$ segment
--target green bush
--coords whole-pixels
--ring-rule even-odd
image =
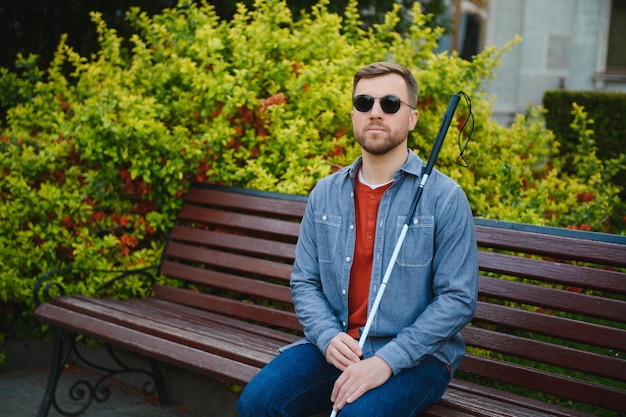
[[[572,91],[556,90],[546,92],[543,97],[543,105],[546,109],[546,126],[554,132],[555,136],[561,144],[561,154],[566,155],[577,155],[577,147],[579,143],[579,133],[571,126],[574,119],[572,108],[574,103],[588,111],[588,122],[593,124],[589,127],[593,130],[597,146],[597,156],[603,160],[618,158],[624,154],[623,134],[626,130],[626,93],[591,91]],[[622,187],[621,199],[626,198],[626,169],[621,169],[615,174],[614,182]],[[574,172],[575,164],[572,158],[567,158],[570,172]],[[579,162],[584,164],[584,159]]]
[[[426,160],[451,94],[463,90],[472,97],[475,124],[473,137],[465,154],[471,165],[469,170],[456,165],[458,128],[467,117],[467,107],[460,105],[436,166],[462,184],[477,216],[539,224],[625,233],[624,219],[615,220],[620,202],[615,199],[618,190],[607,177],[613,166],[590,155],[586,162],[595,169],[565,173],[552,133],[546,129],[539,109],[530,109],[508,129],[491,120],[491,105],[482,89],[504,52],[520,40],[516,39],[504,48],[487,48],[470,63],[454,55],[432,53],[442,30],[429,28],[417,2],[413,10],[414,23],[405,37],[395,31],[398,9],[388,14],[384,23],[362,30],[356,2],[352,0],[342,16],[328,12],[326,0],[295,20],[283,0],[258,0],[250,11],[240,4],[237,15],[230,21],[220,20],[211,6],[184,3],[151,18],[134,8],[126,16],[137,32],[129,39],[121,39],[95,12],[91,17],[99,32],[100,51],[89,57],[80,56],[61,39],[55,58],[45,72],[39,70],[33,57],[19,59],[19,74],[2,69],[1,105],[8,110],[0,128],[0,259],[0,298],[3,311],[0,331],[14,337],[40,328],[32,320],[34,281],[51,268],[70,267],[87,271],[126,270],[158,263],[165,235],[173,224],[181,197],[190,182],[208,182],[305,195],[320,178],[351,161],[360,152],[350,133],[351,86],[353,73],[366,63],[391,59],[413,69],[420,84],[420,120],[409,144]],[[64,284],[67,292],[92,294],[111,274],[96,272],[80,274]],[[110,296],[127,297],[145,293],[143,279],[135,278],[107,289]],[[593,147],[593,139],[582,129],[585,145]],[[579,112],[576,123],[584,125],[586,117]]]
[[[589,118],[594,120],[593,126],[598,144],[598,156],[604,159],[617,158],[623,151],[623,134],[626,130],[626,93],[598,91],[578,91],[552,90],[544,92],[543,105],[547,111],[545,117],[547,126],[562,143],[561,150],[568,153],[574,152],[579,141],[578,133],[570,126],[574,119],[572,113],[572,104],[575,103],[585,108],[589,114]]]

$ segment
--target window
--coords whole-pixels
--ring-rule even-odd
[[[626,73],[626,0],[612,0],[611,10],[606,65],[606,73]]]

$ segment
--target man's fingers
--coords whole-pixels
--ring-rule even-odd
[[[345,333],[340,333],[332,339],[326,351],[326,360],[339,369],[343,371],[348,366],[360,360],[361,350],[355,340]]]
[[[347,403],[351,403],[357,399],[367,391],[368,391],[367,382],[359,379],[351,378],[344,372],[335,383],[331,396],[331,400],[334,404],[334,408],[338,410],[342,409]]]
[[[353,363],[357,362],[359,359],[353,352],[345,347],[345,345],[339,345],[332,348],[331,357],[333,361],[331,363],[341,370],[343,370],[347,367]]]
[[[331,400],[334,404],[337,409],[341,409],[345,403],[343,404],[341,403],[348,389],[348,377],[344,371],[335,382],[331,396]]]
[[[383,384],[392,376],[392,370],[383,360],[375,356],[352,365],[346,368],[335,382],[331,396],[331,400],[334,404],[334,409],[340,410],[348,403],[354,402],[366,392]]]
[[[355,350],[361,351],[360,350],[357,343],[356,348],[351,342],[355,342],[352,338],[344,339],[340,340],[340,344],[338,346],[339,353],[349,360],[351,362],[356,362],[360,359],[360,355]]]

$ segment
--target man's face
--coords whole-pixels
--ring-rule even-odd
[[[407,104],[401,104],[398,112],[391,114],[385,113],[381,107],[380,100],[375,100],[373,106],[369,111],[361,112],[353,108],[351,115],[355,138],[365,152],[375,155],[381,155],[385,154],[401,145],[406,149],[408,132],[414,128],[418,118],[418,111],[411,109]],[[392,73],[377,77],[361,79],[355,88],[354,95],[368,95],[378,99],[390,95],[397,96],[403,103],[408,103],[408,94],[404,78],[398,74]]]

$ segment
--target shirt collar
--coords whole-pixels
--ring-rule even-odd
[[[397,180],[401,172],[420,178],[425,164],[421,159],[415,152],[408,148],[408,157],[405,163],[394,175],[394,181]],[[362,164],[362,158],[360,155],[352,164],[348,166],[348,171],[350,179],[355,179]]]

